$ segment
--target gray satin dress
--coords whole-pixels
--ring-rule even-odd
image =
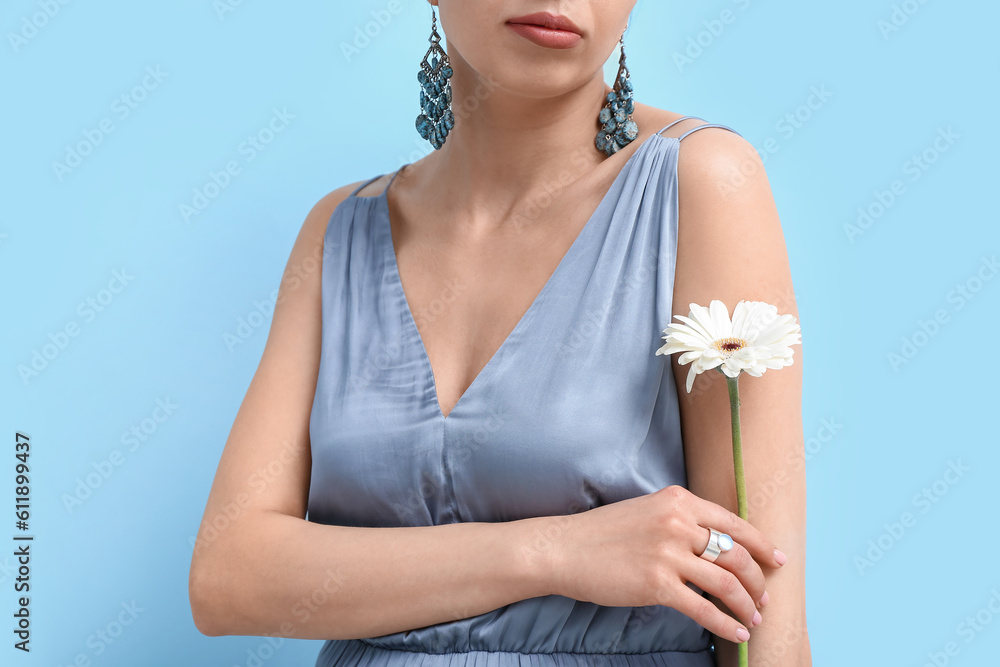
[[[682,138],[650,135],[630,157],[597,208],[527,311],[446,418],[438,405],[431,366],[401,284],[391,238],[386,194],[357,197],[364,184],[335,208],[325,232],[322,274],[322,352],[310,426],[312,464],[307,519],[317,523],[364,527],[432,526],[457,522],[505,522],[529,517],[572,514],[687,482],[676,391],[668,357],[654,355],[671,314],[678,220],[677,156]],[[708,667],[716,665],[710,633],[681,612],[667,606],[607,607],[554,594],[514,602],[478,616],[364,639],[326,641],[315,666],[462,667],[574,667],[578,665]]]

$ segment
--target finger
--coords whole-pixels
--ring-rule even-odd
[[[732,548],[719,554],[713,563],[702,557],[709,542],[711,534],[710,530],[704,530],[703,543],[698,544],[694,553],[702,561],[706,564],[721,567],[735,575],[756,605],[764,596],[766,583],[764,574],[760,566],[745,547],[735,540]],[[745,619],[748,623],[750,619]]]
[[[692,494],[692,511],[699,525],[705,528],[711,528],[728,534],[737,542],[744,546],[758,563],[774,568],[780,567],[782,563],[777,560],[775,552],[776,548],[772,541],[747,521],[743,519],[733,512],[717,504]],[[703,541],[707,545],[707,538]],[[703,539],[700,535],[699,542]]]
[[[691,559],[686,559],[680,570],[682,577],[718,598],[741,620],[748,626],[758,625],[762,619],[757,610],[754,600],[759,598],[764,589],[761,584],[759,594],[747,589],[741,578],[733,572],[717,564],[722,558],[721,554],[715,564],[697,556]],[[753,558],[743,549],[744,558],[753,564]],[[736,551],[736,547],[725,555]]]
[[[740,643],[749,639],[749,633],[745,626],[729,615],[720,610],[714,603],[702,595],[696,592],[686,585],[679,585],[672,591],[674,599],[667,601],[667,605],[680,611],[717,636],[726,638],[736,643]],[[746,634],[739,635],[740,631]]]

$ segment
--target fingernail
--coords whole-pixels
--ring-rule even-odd
[[[755,611],[754,618],[753,616],[752,622],[752,626],[756,626],[760,624],[762,620],[761,613],[760,615],[759,611]]]
[[[748,630],[742,627],[739,627],[736,632],[736,635],[738,642],[743,642],[747,641],[750,637]]]
[[[775,560],[781,565],[785,564],[787,560],[787,556],[781,551],[775,548],[774,553]]]
[[[762,606],[766,605],[769,599],[769,595],[766,590],[765,591],[760,600],[760,602],[761,606]]]

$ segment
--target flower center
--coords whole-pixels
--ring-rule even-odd
[[[731,337],[715,340],[712,345],[718,350],[728,356],[748,345],[746,341],[740,338]]]

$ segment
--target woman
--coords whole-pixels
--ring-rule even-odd
[[[701,374],[690,393],[682,390],[687,369],[654,354],[662,329],[693,302],[763,300],[797,316],[783,236],[764,170],[754,149],[734,130],[630,101],[627,62],[612,90],[600,74],[627,25],[635,0],[542,3],[525,0],[433,0],[431,46],[421,76],[423,112],[416,125],[437,150],[393,173],[343,186],[324,197],[308,215],[290,255],[265,351],[229,436],[208,501],[191,568],[190,592],[195,624],[205,635],[269,635],[327,639],[316,665],[519,665],[525,652],[534,665],[736,665],[736,645],[752,634],[750,661],[791,667],[811,664],[804,601],[805,512],[800,363],[742,384],[743,433],[752,525],[737,517],[726,385],[720,374]],[[447,36],[448,61],[434,47],[437,7]],[[713,529],[733,538],[730,550],[708,549]]]

